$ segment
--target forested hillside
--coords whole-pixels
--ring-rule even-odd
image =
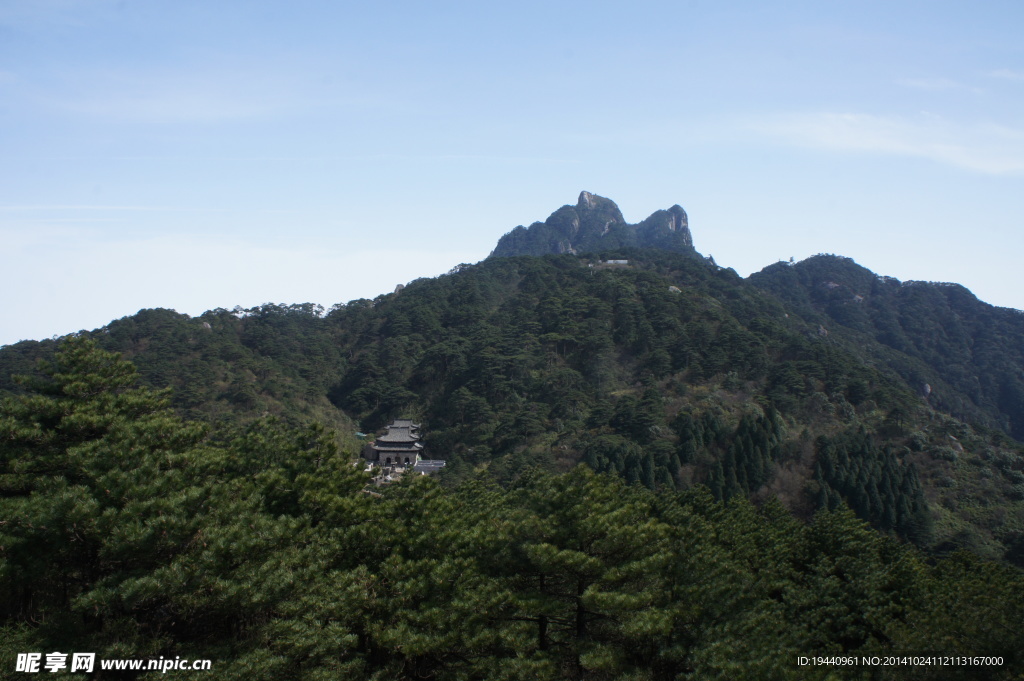
[[[506,487],[478,479],[449,490],[423,477],[366,494],[367,475],[319,428],[297,429],[267,418],[234,428],[183,420],[168,408],[164,394],[136,386],[135,368],[85,338],[68,339],[19,396],[0,401],[0,656],[9,671],[17,653],[28,651],[94,651],[100,660],[118,658],[210,660],[217,679],[603,679],[1014,679],[1024,672],[1024,579],[1018,569],[963,553],[933,562],[894,538],[871,530],[848,510],[822,511],[805,524],[771,500],[758,508],[739,495],[724,504],[702,487],[674,492],[668,484],[653,489],[579,466],[562,475],[526,468]],[[970,656],[969,661],[917,666],[799,666],[799,656],[894,655]],[[192,678],[194,671],[163,674],[97,673],[92,678]],[[776,428],[769,422],[748,421],[742,436]]]
[[[219,423],[246,422],[263,415],[276,416],[294,424],[319,422],[348,436],[355,430],[351,420],[331,404],[325,395],[344,367],[344,349],[338,345],[322,320],[323,308],[309,304],[277,305],[269,304],[246,310],[216,309],[194,319],[167,309],[148,309],[116,321],[91,334],[103,347],[122,353],[136,365],[145,384],[154,388],[172,388],[171,401],[183,416]],[[18,391],[11,375],[33,373],[38,359],[51,357],[58,342],[50,340],[39,342],[23,342],[0,349],[0,390]]]
[[[504,237],[491,258],[376,298],[332,306],[298,304],[212,310],[194,318],[167,310],[145,310],[88,333],[0,348],[0,645],[5,661],[29,650],[95,650],[101,658],[184,657],[217,661],[217,678],[274,679],[1012,679],[1024,675],[1024,488],[1022,315],[982,304],[959,286],[896,282],[833,256],[775,265],[746,280],[694,252],[684,210],[676,206],[630,226],[612,201],[583,192],[578,203]],[[428,456],[448,461],[440,476],[374,488],[357,457],[364,438],[397,417],[420,422]],[[799,667],[798,656],[920,654],[995,656],[999,664],[876,668]]]
[[[777,263],[751,276],[751,283],[774,294],[806,318],[841,327],[862,346],[865,356],[897,371],[909,385],[925,394],[932,407],[966,420],[1003,430],[1019,440],[1024,440],[1024,312],[994,307],[981,301],[962,286],[948,283],[906,282],[877,275],[846,258],[822,255],[791,265]]]
[[[147,385],[172,388],[178,413],[224,426],[272,414],[295,426],[319,421],[339,430],[343,446],[354,447],[354,430],[374,431],[399,415],[422,422],[429,455],[449,461],[443,482],[451,485],[480,476],[508,485],[531,465],[561,472],[581,462],[654,490],[683,490],[703,482],[719,500],[748,496],[760,502],[775,496],[801,518],[846,504],[878,529],[944,553],[961,546],[988,557],[1024,560],[1024,462],[1019,445],[996,431],[975,428],[943,414],[893,370],[872,358],[857,335],[852,337],[703,259],[660,251],[623,251],[592,255],[496,258],[432,279],[413,282],[398,293],[323,309],[308,305],[267,305],[248,310],[215,310],[193,320],[169,311],[146,311],[88,335],[136,362]],[[33,358],[51,353],[54,342],[17,344],[0,351],[2,373],[31,371]],[[629,260],[627,265],[606,266],[607,259]]]

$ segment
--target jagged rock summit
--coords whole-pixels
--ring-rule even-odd
[[[611,200],[582,190],[575,206],[563,205],[543,222],[535,222],[530,227],[518,226],[501,238],[490,257],[504,257],[518,255],[536,255],[589,252],[627,247],[656,248],[695,255],[686,212],[677,204],[668,209],[657,211],[637,225],[626,223],[617,205]]]

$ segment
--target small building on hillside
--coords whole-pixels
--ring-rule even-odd
[[[629,267],[629,260],[625,259],[614,259],[612,260],[601,260],[596,263],[592,262],[588,263],[588,267],[603,269],[614,267]]]
[[[372,468],[377,471],[372,483],[377,486],[392,484],[406,474],[435,475],[445,466],[445,460],[433,460],[424,458],[423,445],[420,441],[419,425],[408,419],[397,419],[387,427],[387,433],[378,437],[375,441],[366,445],[364,449],[364,456]]]
[[[438,460],[422,459],[413,466],[413,472],[428,475],[433,475],[439,472],[446,464],[446,460]]]
[[[371,454],[368,458],[372,461],[385,466],[413,466],[420,460],[423,446],[420,442],[419,425],[405,419],[398,419],[387,427],[387,433],[377,438],[370,446]]]

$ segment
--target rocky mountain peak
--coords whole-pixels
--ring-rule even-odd
[[[575,209],[581,216],[590,212],[595,212],[603,214],[607,219],[611,219],[620,224],[625,224],[625,220],[617,204],[612,200],[586,191],[582,191],[579,196]]]
[[[678,205],[656,212],[637,225],[627,223],[613,200],[582,190],[575,206],[566,205],[557,210],[543,222],[535,222],[529,227],[519,226],[502,237],[491,255],[497,257],[589,252],[627,247],[658,248],[679,252],[694,253],[686,212]]]

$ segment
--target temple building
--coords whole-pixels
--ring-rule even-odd
[[[414,423],[410,420],[398,419],[388,426],[386,434],[377,438],[370,446],[372,453],[368,458],[384,466],[414,466],[420,461],[423,446],[420,442],[419,425]]]
[[[362,453],[370,466],[369,470],[377,470],[372,484],[379,486],[391,484],[401,478],[404,474],[435,475],[447,464],[444,460],[424,459],[423,445],[420,441],[419,425],[408,419],[398,419],[387,427],[387,434],[377,437],[375,441],[366,445]]]

